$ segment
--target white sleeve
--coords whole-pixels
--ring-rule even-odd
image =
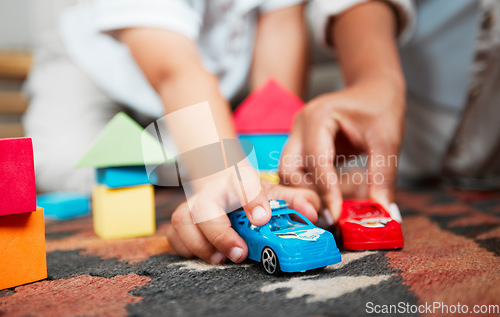
[[[197,39],[200,31],[202,20],[202,13],[186,1],[182,0],[96,0],[94,10],[95,22],[99,31],[103,32],[130,27],[147,27],[162,28],[178,32],[193,40]]]
[[[330,19],[340,14],[354,6],[371,0],[313,0],[311,6],[312,25],[315,38],[322,44],[332,49],[332,43],[328,43],[327,38],[327,28],[330,24]],[[398,25],[398,37],[400,44],[404,44],[408,42],[415,30],[416,26],[416,11],[413,0],[382,0],[388,3],[394,8],[397,15]]]
[[[308,1],[309,0],[266,0],[260,7],[260,11],[263,12],[267,12],[271,11],[276,10],[301,3]]]

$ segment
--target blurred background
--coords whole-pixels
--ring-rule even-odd
[[[399,176],[409,179],[436,179],[447,173],[447,178],[462,178],[468,181],[460,181],[459,187],[474,188],[499,188],[500,127],[497,122],[500,49],[500,0],[415,0],[416,26],[411,39],[400,47],[401,62],[407,82],[407,101],[406,128],[399,164]],[[24,136],[21,120],[29,102],[23,94],[23,84],[34,61],[33,52],[40,56],[38,46],[52,52],[46,44],[59,32],[59,16],[62,11],[71,6],[93,2],[92,0],[2,0],[0,4],[0,138]],[[341,88],[342,81],[338,65],[331,55],[320,49],[311,34],[310,41],[311,70],[309,74],[309,89],[305,102],[320,94]],[[232,100],[233,106],[237,105],[245,96],[245,92]],[[308,10],[308,23],[315,19],[314,15]]]
[[[27,101],[21,91],[23,83],[33,62],[33,51],[39,41],[47,32],[54,31],[57,25],[57,15],[63,8],[78,2],[73,0],[46,0],[42,1],[30,0],[8,0],[0,2],[0,138],[24,136],[24,132],[20,120],[27,107]]]
[[[27,107],[28,103],[22,92],[22,85],[33,62],[33,51],[42,40],[44,36],[57,31],[59,13],[64,9],[73,5],[86,2],[85,0],[6,0],[0,2],[0,138],[24,136],[24,132],[21,122],[21,118]],[[311,89],[307,99],[331,90],[341,84],[340,75],[335,62],[316,46],[312,45],[311,49],[314,64],[310,79],[315,85],[310,85]]]

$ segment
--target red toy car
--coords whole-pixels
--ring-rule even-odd
[[[342,212],[337,227],[340,232],[341,238],[343,242],[344,249],[349,250],[364,250],[387,249],[393,249],[402,248],[404,244],[400,223],[391,218],[390,214],[379,204],[372,201],[359,201],[353,200],[343,202]]]

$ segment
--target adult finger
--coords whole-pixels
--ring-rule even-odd
[[[281,184],[289,186],[294,186],[313,189],[315,188],[309,178],[307,178],[304,172],[303,156],[302,133],[303,135],[302,122],[302,113],[299,113],[295,119],[293,128],[289,138],[283,149],[280,160],[279,168],[278,172]]]
[[[308,160],[305,162],[307,170],[313,175],[314,183],[329,212],[330,213],[324,213],[325,219],[328,225],[333,225],[338,219],[340,215],[342,202],[342,196],[337,175],[334,164],[335,153],[334,144],[335,136],[338,130],[338,124],[333,120],[327,121],[319,119],[317,113],[310,118],[307,119],[309,123],[305,126],[304,141],[304,155]],[[327,218],[331,215],[331,219]]]
[[[397,170],[399,146],[390,142],[383,142],[371,147],[369,155],[368,175],[369,193],[370,199],[377,201],[388,210],[391,204],[395,199],[395,192],[397,177]]]
[[[271,184],[262,184],[267,194],[270,199],[279,199],[287,201],[291,209],[293,209],[297,211],[314,223],[318,220],[318,211],[321,205],[321,201],[319,196],[314,191],[307,189]]]

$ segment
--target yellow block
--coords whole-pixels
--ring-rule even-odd
[[[93,192],[93,217],[95,233],[100,237],[106,239],[128,238],[132,237],[152,235],[155,231],[154,189],[152,185],[145,185],[125,188],[111,189],[103,185],[95,185]]]
[[[279,177],[277,172],[266,172],[260,171],[260,177],[267,180],[272,183],[274,184],[278,184],[279,182]]]

